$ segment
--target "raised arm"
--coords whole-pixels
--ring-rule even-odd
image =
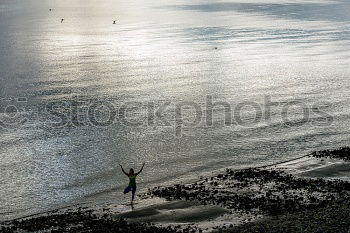
[[[144,162],[140,170],[140,171],[135,174],[136,176],[140,174],[142,171],[144,167],[145,163]]]
[[[129,174],[125,172],[121,164],[118,165],[121,167],[121,168],[123,172],[126,176],[129,176]]]

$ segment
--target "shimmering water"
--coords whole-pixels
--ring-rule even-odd
[[[151,186],[165,184],[175,179],[184,179],[229,166],[238,167],[257,166],[300,156],[319,149],[349,145],[350,102],[349,95],[350,3],[346,1],[294,1],[278,0],[220,1],[169,1],[112,1],[0,0],[0,94],[1,98],[0,179],[1,220],[75,203],[104,201],[124,202],[121,192],[127,181],[119,169],[118,163],[138,168],[144,160],[147,164],[139,180],[139,191]],[[117,113],[112,125],[96,127],[86,120],[86,107],[99,103],[125,110],[129,122],[142,122],[136,127],[119,120],[123,110]],[[70,110],[74,123],[54,128],[49,122],[61,120],[44,111],[47,104],[57,103],[62,111],[64,102],[67,109],[74,109],[71,104],[79,101],[79,124]],[[239,123],[238,114],[232,114],[232,124],[225,126],[222,105],[213,109],[213,126],[205,122],[208,97],[215,102],[224,101],[230,105],[232,112],[240,108],[243,122]],[[185,125],[181,125],[175,110],[181,104],[191,104],[190,109],[183,109]],[[165,105],[164,118],[148,116],[152,105],[156,109]],[[201,122],[187,126],[199,116],[194,110],[195,104],[203,113]],[[269,99],[274,103],[269,111],[264,103]],[[311,112],[307,121],[303,114],[304,110]],[[265,111],[260,121],[258,107]],[[106,109],[101,109],[101,119],[105,118]],[[14,115],[12,104],[20,111]],[[288,105],[287,119],[283,113]]]

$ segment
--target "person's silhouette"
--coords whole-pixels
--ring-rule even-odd
[[[61,19],[61,23],[63,23],[64,19]]]
[[[135,173],[133,168],[130,168],[129,173],[125,172],[121,164],[119,164],[123,172],[127,177],[128,175],[129,181],[129,185],[125,188],[123,193],[125,194],[131,191],[132,193],[131,205],[133,208],[133,203],[136,191],[136,176],[140,174],[142,171],[144,167],[145,163],[144,162],[139,172]]]

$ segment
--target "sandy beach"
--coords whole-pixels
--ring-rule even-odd
[[[264,167],[235,170],[228,168],[209,177],[199,177],[196,182],[184,184],[177,184],[165,187],[154,187],[139,195],[137,203],[132,210],[126,204],[122,210],[120,205],[113,203],[108,203],[98,206],[81,206],[62,209],[38,215],[1,223],[1,232],[119,232],[124,231],[133,232],[253,232],[348,232],[350,225],[350,182],[341,179],[350,169],[348,162],[350,156],[348,147],[340,149],[315,152],[297,159]],[[334,173],[339,174],[340,170],[343,174],[337,178]]]

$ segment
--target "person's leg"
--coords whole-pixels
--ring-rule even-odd
[[[133,203],[136,191],[136,187],[133,187],[132,190],[132,203]]]
[[[131,191],[131,187],[129,186],[128,186],[124,189],[123,193],[125,194]]]

